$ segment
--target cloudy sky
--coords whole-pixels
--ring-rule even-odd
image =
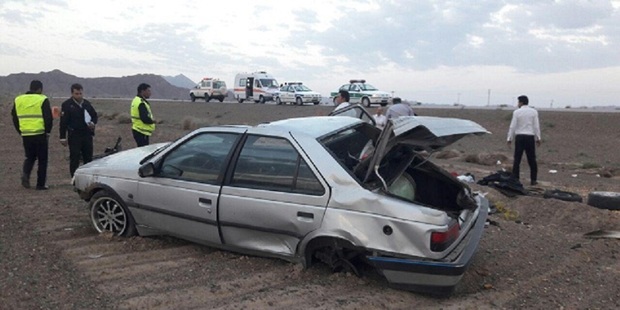
[[[0,0],[0,75],[23,72],[33,73],[57,69],[82,77],[116,77],[146,73],[169,75],[183,74],[196,81],[205,76],[220,77],[231,86],[235,73],[264,70],[272,74],[280,81],[301,80],[310,87],[326,95],[353,78],[363,78],[378,88],[404,98],[425,103],[480,105],[514,104],[518,95],[527,94],[533,106],[546,107],[620,105],[620,0],[559,0],[397,1],[332,0],[294,1],[267,0],[253,1],[166,1],[118,0],[96,1],[61,0]]]

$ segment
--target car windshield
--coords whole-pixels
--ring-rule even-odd
[[[359,84],[360,88],[365,91],[377,91],[378,89],[373,86],[369,84]]]
[[[275,79],[269,79],[265,78],[267,79],[260,79],[260,84],[261,82],[262,87],[275,88],[279,88],[279,85]]]
[[[213,88],[219,88],[226,87],[226,83],[223,81],[215,81],[213,84]]]
[[[304,85],[295,85],[294,87],[296,91],[311,91],[311,89]]]

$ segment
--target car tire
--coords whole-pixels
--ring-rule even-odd
[[[370,107],[371,105],[370,101],[367,97],[363,97],[365,98],[362,98],[362,105],[366,107]]]
[[[137,231],[135,226],[135,222],[132,216],[122,199],[115,194],[113,194],[105,190],[96,192],[91,198],[89,205],[91,222],[97,233],[110,232],[118,236],[128,237],[136,235]]]
[[[263,104],[265,103],[265,99],[264,96],[260,96],[259,99],[258,103]]]
[[[245,100],[238,97],[237,100],[239,103],[243,103],[244,101]]]
[[[317,105],[321,102],[317,101],[312,104]]]
[[[276,101],[275,99],[276,105],[281,105],[282,103],[281,99],[279,98],[281,97],[276,97]]]
[[[383,107],[387,106],[388,103],[386,102],[382,102],[379,104]]]
[[[335,105],[337,105],[336,98],[335,96],[333,99],[334,106]]]
[[[296,100],[296,105],[303,105],[303,100],[299,97],[297,97]]]
[[[600,191],[596,192],[589,192],[588,197],[587,204],[594,207],[601,209],[614,210],[620,210],[620,192],[605,192]]]
[[[206,93],[204,98],[206,103],[207,102],[208,103],[210,101],[211,97],[207,94]]]
[[[547,199],[552,198],[565,201],[574,202],[583,202],[583,198],[578,194],[559,190],[555,189],[557,190],[547,190],[543,193],[543,197]]]
[[[220,101],[218,102],[223,102],[224,101],[224,97],[222,96],[221,97],[220,96],[218,100]]]
[[[195,102],[196,98],[194,94],[192,93],[190,93],[190,96],[191,102]]]

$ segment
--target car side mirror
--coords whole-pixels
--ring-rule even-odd
[[[148,162],[139,167],[138,173],[140,177],[144,178],[145,177],[153,176],[155,173],[155,168],[153,163],[152,162]]]

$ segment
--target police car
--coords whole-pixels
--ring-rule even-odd
[[[381,106],[385,106],[389,103],[391,99],[391,95],[387,92],[381,91],[371,85],[366,83],[366,81],[362,79],[363,80],[350,80],[348,84],[344,84],[336,91],[329,94],[335,104],[335,100],[340,90],[345,90],[349,92],[350,96],[349,103],[356,104],[361,104],[364,106],[369,107],[373,104],[380,104]]]
[[[289,102],[298,105],[302,105],[305,103],[312,103],[317,106],[321,100],[321,95],[318,93],[313,91],[301,82],[287,82],[281,86],[279,94],[275,100],[278,105]]]

